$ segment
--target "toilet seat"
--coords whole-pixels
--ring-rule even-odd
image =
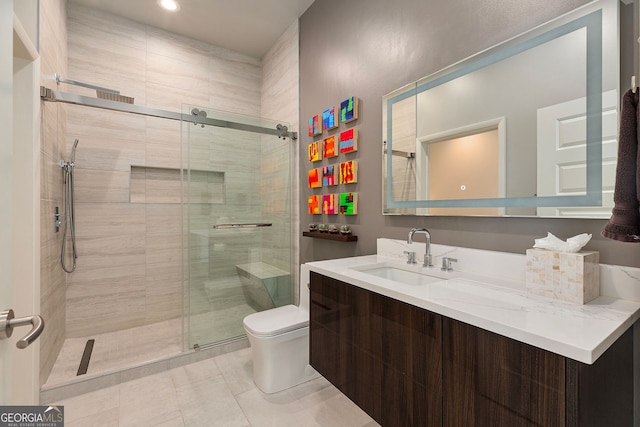
[[[295,305],[284,306],[252,314],[244,318],[243,323],[247,331],[257,337],[271,337],[308,326],[309,320],[309,313]]]

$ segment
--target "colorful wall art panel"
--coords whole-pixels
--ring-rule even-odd
[[[328,158],[338,156],[338,152],[336,149],[336,138],[335,136],[331,136],[329,137],[324,139],[323,142],[323,156],[324,158]]]
[[[349,161],[340,163],[339,182],[341,184],[349,184],[357,182],[357,161]]]
[[[321,149],[322,141],[317,141],[308,145],[308,159],[310,162],[314,162],[322,160],[322,151]]]
[[[338,194],[326,194],[322,196],[322,213],[324,214],[333,215],[338,214],[337,208],[337,204]]]
[[[340,103],[340,123],[347,123],[356,120],[358,117],[358,97],[350,97]]]
[[[354,152],[358,150],[357,143],[357,129],[352,128],[342,132],[339,135],[339,153],[344,154]]]
[[[316,136],[321,134],[322,132],[322,123],[319,115],[317,115],[310,118],[309,121],[308,135],[311,136]]]
[[[331,186],[338,185],[338,165],[336,164],[326,165],[326,166],[322,167],[322,186],[326,187],[327,186]]]
[[[312,169],[308,171],[308,187],[311,188],[320,188],[322,185],[319,174],[320,174],[320,170],[321,169],[317,168],[316,169]]]
[[[334,129],[338,127],[337,112],[334,106],[328,109],[323,111],[323,128],[326,130],[330,130]]]
[[[340,214],[349,215],[354,215],[358,214],[358,208],[357,210],[358,200],[358,193],[339,193],[339,210]]]
[[[316,195],[312,195],[308,197],[308,214],[321,214],[320,207],[320,196]]]

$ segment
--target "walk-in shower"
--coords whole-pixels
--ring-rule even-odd
[[[224,346],[246,345],[242,320],[247,314],[292,302],[293,293],[291,241],[292,177],[291,169],[293,136],[289,124],[217,111],[202,106],[184,105],[181,112],[172,112],[43,88],[42,100],[67,104],[67,133],[83,141],[77,164],[74,143],[65,184],[75,185],[74,205],[65,207],[68,218],[76,220],[75,228],[69,226],[69,233],[75,236],[80,257],[74,273],[66,277],[66,339],[43,391],[51,391],[82,380],[102,377],[142,367],[157,366]],[[78,367],[88,340],[94,345],[86,373],[78,377]]]

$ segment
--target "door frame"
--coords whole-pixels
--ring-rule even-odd
[[[39,281],[40,277],[40,154],[39,87],[40,61],[38,53],[29,35],[14,12],[14,1],[0,2],[0,87],[0,127],[4,129],[4,141],[0,146],[0,204],[3,209],[3,222],[0,233],[0,310],[13,309],[17,318],[40,313]],[[0,404],[30,405],[39,404],[39,357],[40,349],[38,340],[25,349],[19,350],[15,343],[30,331],[22,327],[14,330],[11,338],[0,342],[0,370],[2,374],[0,381]],[[37,6],[28,10],[27,15],[21,17],[37,23]]]

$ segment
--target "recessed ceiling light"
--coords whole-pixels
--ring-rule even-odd
[[[178,3],[174,0],[159,0],[159,4],[165,9],[171,11],[176,11],[180,8],[179,7]]]

